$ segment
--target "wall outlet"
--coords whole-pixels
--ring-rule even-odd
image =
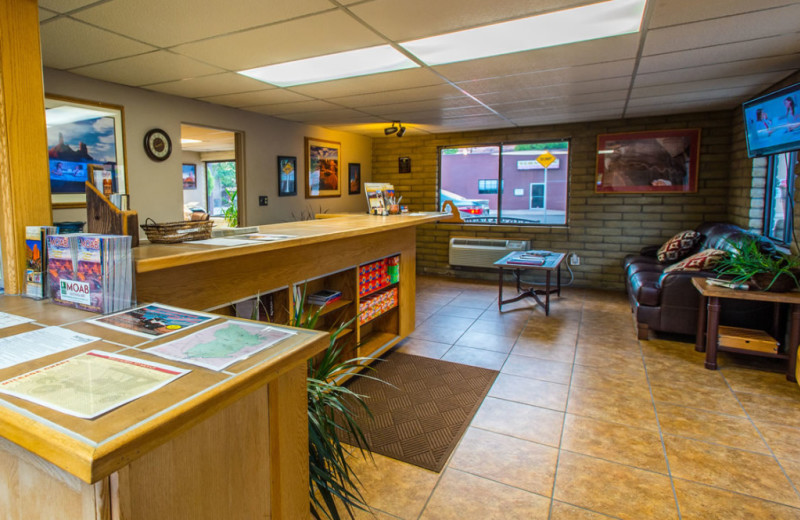
[[[259,206],[267,206],[268,204],[268,196],[259,196]]]
[[[575,266],[579,266],[580,264],[580,258],[576,253],[572,253],[569,258],[570,264],[571,265]]]

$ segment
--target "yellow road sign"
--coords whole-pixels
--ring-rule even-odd
[[[546,152],[540,156],[536,159],[545,169],[556,160],[556,157],[548,152]]]

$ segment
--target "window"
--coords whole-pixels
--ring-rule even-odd
[[[232,198],[235,194],[237,189],[236,178],[236,170],[235,161],[208,161],[206,165],[207,193],[208,210],[211,217],[220,217],[224,216],[225,212],[232,204]]]
[[[794,171],[797,164],[798,152],[790,152],[768,156],[767,183],[765,207],[764,235],[777,242],[787,244],[791,243],[793,230],[792,223],[793,216],[792,197],[794,190]]]
[[[449,147],[440,149],[439,174],[439,208],[447,201],[452,201],[467,223],[530,225],[565,225],[568,190],[569,142],[564,141]]]

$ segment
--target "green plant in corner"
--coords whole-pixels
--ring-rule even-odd
[[[223,216],[228,225],[233,228],[238,226],[238,207],[237,200],[238,190],[231,190],[226,187],[224,189],[230,201],[230,205],[223,211]]]
[[[800,272],[800,258],[780,253],[771,253],[763,251],[755,238],[746,237],[737,243],[728,242],[735,251],[722,259],[714,270],[720,275],[729,277],[734,281],[740,283],[752,282],[758,288],[766,291],[779,289],[779,285],[783,285],[786,290],[800,287],[797,276]]]

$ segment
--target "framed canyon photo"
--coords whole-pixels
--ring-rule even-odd
[[[691,193],[697,191],[697,185],[700,139],[700,129],[682,129],[598,135],[596,182],[595,188],[597,193]]]
[[[341,197],[342,174],[341,167],[341,144],[338,142],[305,137],[305,154],[306,198]]]

